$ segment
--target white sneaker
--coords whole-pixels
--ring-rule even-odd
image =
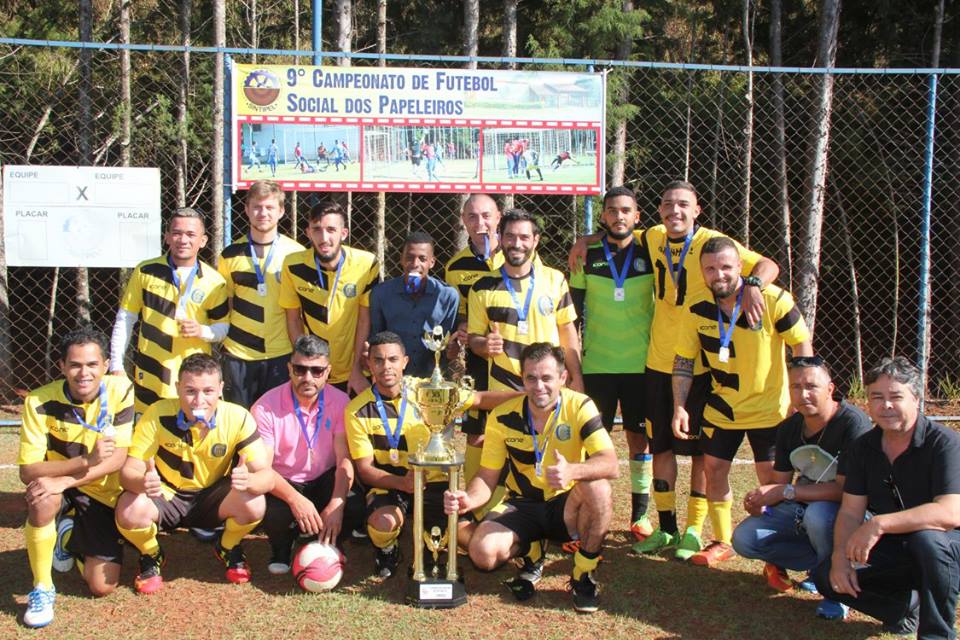
[[[28,594],[28,600],[27,609],[23,617],[23,621],[26,626],[33,628],[38,628],[43,627],[52,622],[54,615],[54,602],[56,593],[54,588],[46,589],[39,585]]]
[[[283,575],[289,573],[291,569],[291,565],[280,562],[270,562],[267,567],[268,572],[273,575]]]
[[[72,533],[74,526],[74,519],[68,516],[64,516],[58,521],[57,528],[57,535],[52,566],[55,571],[62,573],[70,572],[74,565],[74,556],[66,548],[67,541]]]

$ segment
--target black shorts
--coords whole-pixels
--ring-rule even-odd
[[[447,519],[443,506],[443,493],[449,486],[447,482],[432,482],[425,485],[424,496],[424,529],[429,530],[436,525],[445,531]],[[385,490],[373,489],[368,493],[366,514],[368,519],[378,508],[394,506],[399,508],[404,517],[412,516],[413,510],[413,495],[395,490]]]
[[[466,356],[466,373],[474,379],[475,390],[483,391],[488,389],[488,361],[468,350]],[[461,431],[468,435],[482,435],[485,431],[486,411],[475,409],[471,409],[464,414],[461,425]]]
[[[625,373],[605,374],[583,374],[586,394],[594,401],[600,411],[603,425],[608,431],[612,430],[617,409],[619,403],[624,431],[645,434],[645,419],[644,404],[645,398],[644,373]]]
[[[646,406],[647,432],[652,455],[672,451],[675,455],[695,456],[701,454],[699,439],[681,440],[673,436],[672,427],[673,413],[672,374],[649,370],[644,374],[647,394]],[[694,377],[686,404],[691,435],[700,434],[703,410],[711,387],[710,375],[705,373]]]
[[[81,558],[92,557],[122,565],[124,539],[117,529],[114,509],[104,504],[75,488],[70,488],[63,492],[63,497],[75,510],[73,530],[66,547],[69,552]]]
[[[485,516],[484,521],[490,521],[501,525],[512,531],[518,536],[520,543],[520,557],[527,553],[532,542],[544,539],[559,543],[570,541],[571,537],[563,517],[565,505],[569,494],[568,490],[546,501],[525,498],[518,496],[511,497],[497,505]]]
[[[716,427],[704,422],[704,434],[700,441],[702,453],[728,461],[733,460],[742,442],[745,434],[752,449],[755,462],[769,462],[774,460],[775,456],[777,427],[745,429],[728,429]]]
[[[249,409],[264,393],[289,380],[289,373],[286,365],[289,361],[290,355],[285,355],[263,360],[244,360],[223,352],[221,359],[224,386],[223,393],[224,399]]]
[[[166,531],[181,527],[188,528],[215,529],[221,525],[223,521],[219,517],[218,512],[221,504],[231,490],[231,481],[229,477],[225,476],[209,487],[194,493],[178,492],[169,500],[162,497],[152,499],[160,513],[159,528]]]

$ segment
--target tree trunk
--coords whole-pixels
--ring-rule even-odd
[[[213,100],[213,128],[211,176],[212,188],[211,236],[212,244],[210,251],[216,261],[224,247],[224,205],[223,180],[224,158],[224,90],[225,76],[224,67],[225,61],[223,52],[219,51],[215,56]],[[214,0],[214,46],[223,49],[226,45],[226,37],[225,0]]]
[[[782,246],[781,263],[784,268],[781,275],[785,275],[789,290],[793,290],[793,267],[791,217],[787,165],[784,88],[782,73],[773,73],[772,78],[775,119],[774,151],[775,155],[777,187],[782,228]],[[782,0],[771,0],[770,35],[771,66],[782,66],[782,39],[781,35],[782,11]]]
[[[742,17],[742,28],[748,69],[747,76],[747,85],[745,97],[746,109],[743,134],[744,140],[742,153],[741,214],[741,239],[745,246],[750,247],[752,166],[754,121],[753,69],[753,33],[752,0],[743,0]]]
[[[187,197],[186,192],[188,161],[187,126],[188,118],[188,103],[190,87],[190,52],[187,48],[182,54],[182,65],[178,96],[177,113],[177,136],[178,156],[176,160],[176,200],[179,207],[186,206]],[[192,35],[191,23],[192,5],[192,0],[181,0],[180,9],[181,44],[186,47],[190,47]]]
[[[614,132],[613,151],[613,163],[611,169],[611,186],[620,186],[624,184],[626,165],[626,153],[627,121],[625,117],[616,123]],[[630,96],[630,89],[629,82],[631,78],[628,69],[622,69],[623,81],[620,87],[617,99],[622,104],[628,104]],[[619,44],[616,55],[618,60],[628,60],[632,52],[633,37],[627,34]],[[634,11],[633,0],[622,0],[622,12],[627,13]]]
[[[377,258],[380,269],[380,276],[381,280],[385,279],[385,265],[386,243],[385,227],[386,195],[383,191],[377,193],[376,233]],[[378,53],[382,56],[386,53],[387,35],[387,0],[378,0],[377,41]],[[386,59],[381,57],[379,61],[379,67],[386,67]]]
[[[353,5],[352,0],[336,0],[336,6],[338,26],[338,49],[342,52],[348,53],[352,51],[352,40],[353,32],[352,28],[353,16]],[[353,195],[352,191],[346,191],[346,210],[348,225],[352,225],[352,205]],[[352,65],[351,58],[342,57],[338,59],[338,65],[346,67]]]
[[[7,386],[12,387],[11,369],[12,355],[10,350],[11,336],[9,293],[9,276],[5,252],[4,235],[3,185],[0,179],[0,378]],[[6,401],[5,392],[0,397]]]
[[[92,116],[92,96],[93,84],[91,58],[91,49],[81,49],[80,54],[79,115],[78,129],[79,133],[78,145],[81,165],[88,166],[92,164]],[[76,270],[75,278],[77,317],[81,323],[89,323],[91,318],[89,275],[87,268],[81,267]],[[79,0],[79,24],[80,40],[84,42],[92,41],[93,11],[92,0]],[[50,313],[54,313],[51,306]]]
[[[694,76],[692,72],[687,72],[686,117],[685,145],[684,158],[684,180],[689,182],[691,156],[692,136],[692,120],[693,114],[692,103],[692,99]],[[693,62],[693,55],[696,42],[696,37],[697,25],[696,20],[697,14],[695,11],[691,16],[689,45],[687,59],[688,64]]]
[[[509,58],[515,58],[517,55],[517,12],[518,0],[504,0],[503,6],[504,10],[502,44],[502,56]],[[515,207],[515,198],[513,193],[504,195],[503,202],[503,206],[504,210]],[[505,68],[515,70],[517,66],[516,62],[506,62]]]
[[[257,0],[251,0],[250,12],[251,34],[251,45],[253,49],[259,48],[258,14]],[[257,54],[254,52],[251,56],[252,65],[257,63]]]
[[[122,111],[121,160],[122,166],[130,167],[131,152],[130,148],[131,140],[131,115],[132,111],[131,88],[131,58],[129,49],[121,49],[121,77]],[[120,22],[119,20],[121,43],[130,45],[130,0],[121,0],[120,9]]]
[[[845,255],[847,261],[850,284],[852,316],[854,339],[853,345],[856,371],[856,380],[862,387],[863,379],[863,362],[861,312],[857,274],[852,245],[850,226],[843,201],[842,191],[838,185],[835,177],[831,181],[837,210],[840,215],[840,225],[842,232]]]
[[[464,37],[463,41],[464,55],[474,57],[478,55],[479,2],[479,0],[463,0],[464,20]],[[477,65],[476,61],[469,61],[465,64],[465,68],[472,69],[476,69]]]
[[[805,196],[805,231],[802,250],[797,263],[798,281],[796,291],[798,305],[812,334],[815,330],[818,289],[821,242],[831,126],[834,78],[833,74],[825,74],[820,77],[820,86],[814,111],[813,130],[809,151],[809,169],[808,184]],[[819,23],[819,36],[817,64],[826,68],[832,68],[835,64],[840,7],[840,0],[821,0]]]

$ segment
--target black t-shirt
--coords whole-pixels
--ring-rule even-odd
[[[844,493],[868,497],[868,509],[875,514],[891,513],[929,503],[939,495],[960,494],[960,435],[948,428],[921,415],[917,420],[910,447],[890,463],[881,446],[882,428],[876,427],[856,441],[849,449]]]
[[[868,416],[857,407],[841,401],[838,410],[824,428],[811,436],[804,438],[803,433],[804,427],[803,416],[796,412],[779,424],[777,433],[774,470],[782,472],[795,472],[790,460],[790,454],[800,446],[815,444],[832,456],[838,458],[837,467],[837,475],[846,475],[847,446],[860,436],[870,431],[872,424]]]

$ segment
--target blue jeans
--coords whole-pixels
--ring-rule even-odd
[[[809,571],[831,555],[833,546],[833,532],[834,522],[840,505],[836,502],[828,501],[813,502],[806,505],[791,501],[783,501],[773,506],[767,507],[763,515],[749,517],[738,525],[733,534],[732,544],[737,553],[743,557],[762,560],[787,569]]]

